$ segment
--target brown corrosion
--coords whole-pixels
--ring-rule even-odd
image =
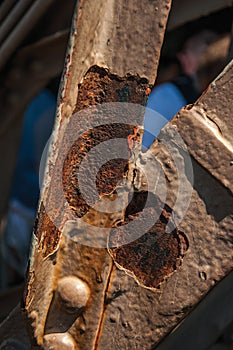
[[[128,75],[124,77],[120,77],[116,75],[112,74],[105,69],[97,66],[94,66],[89,69],[84,78],[82,83],[79,86],[77,101],[75,111],[73,112],[77,112],[83,109],[94,105],[111,102],[127,102],[140,104],[145,106],[148,93],[148,89],[149,87],[147,79],[138,76],[132,75]]]
[[[141,238],[139,233],[139,238],[132,242],[124,245],[130,233],[127,229],[127,224],[133,220],[137,220],[139,228],[142,221],[138,217],[139,212],[143,210],[145,204],[147,199],[147,193],[144,191],[135,194],[127,209],[125,221],[119,228],[118,232],[110,235],[109,242],[113,248],[109,248],[110,253],[117,265],[124,269],[127,272],[134,276],[139,283],[149,288],[158,288],[162,282],[180,266],[184,255],[188,248],[188,241],[186,235],[174,228],[171,232],[167,232],[166,228],[172,211],[166,204],[164,205],[157,197],[155,206],[152,208],[147,208],[147,214],[155,217],[159,210],[160,216],[146,234],[142,232]]]
[[[110,139],[123,138],[127,140],[129,150],[128,159],[130,158],[130,151],[132,147],[132,141],[139,140],[138,133],[138,129],[135,125],[131,125],[124,123],[118,123],[108,124],[106,119],[106,124],[96,127],[84,132],[75,142],[70,149],[63,164],[63,188],[66,199],[74,213],[80,218],[89,212],[90,206],[84,199],[81,193],[78,179],[79,167],[86,155],[95,147],[101,143]],[[148,86],[147,80],[136,76],[119,77],[109,73],[106,69],[95,66],[88,71],[79,87],[79,90],[76,107],[74,112],[78,112],[88,107],[110,102],[127,102],[145,105],[147,96]],[[100,196],[107,195],[114,191],[118,182],[126,175],[128,167],[128,160],[123,159],[113,159],[102,165],[100,169],[96,169],[95,164],[98,164],[98,151],[86,174],[81,174],[82,178],[86,177],[88,178],[96,174],[96,189]],[[85,189],[85,194],[88,198],[88,202],[93,206],[98,199],[94,194],[93,188],[87,185]],[[91,121],[95,116],[92,108],[88,117]],[[78,127],[82,130],[82,117],[81,115]],[[112,114],[116,113],[113,109]]]
[[[44,258],[54,253],[55,250],[59,243],[61,233],[57,227],[54,224],[46,212],[44,205],[41,203],[37,218],[36,218],[33,232],[34,231],[39,241],[39,250],[41,250],[42,255]]]
[[[68,203],[78,217],[81,217],[87,213],[90,207],[83,198],[79,186],[78,177],[79,167],[88,152],[97,145],[112,138],[120,137],[125,139],[134,129],[128,125],[122,124],[115,124],[113,125],[106,125],[95,128],[83,134],[74,144],[71,148],[64,162],[63,171],[63,186],[65,195]],[[122,179],[127,169],[128,161],[123,159],[112,159],[103,165],[96,173],[96,188],[100,196],[110,194],[116,188],[117,182]],[[93,199],[98,200],[94,195],[94,189],[86,184],[85,193],[89,200],[94,205]],[[95,164],[91,164],[86,171],[88,172],[82,175],[88,177],[92,176],[92,171],[95,176]],[[96,155],[96,164],[98,161],[98,152]]]
[[[96,146],[101,143],[110,139],[119,138],[125,138],[127,142],[129,136],[132,135],[133,139],[138,141],[137,130],[134,125],[129,125],[125,123],[118,123],[108,124],[108,120],[106,115],[106,124],[93,128],[88,131],[84,128],[82,133],[83,122],[82,122],[83,114],[80,114],[77,122],[71,130],[79,129],[81,135],[72,145],[69,149],[64,161],[62,156],[64,147],[60,147],[56,163],[51,175],[51,182],[58,185],[58,189],[49,190],[46,202],[46,205],[41,204],[34,231],[38,238],[40,248],[44,257],[53,254],[56,250],[58,246],[61,233],[50,219],[45,210],[45,206],[52,210],[54,221],[56,221],[56,225],[60,227],[66,214],[66,200],[73,212],[77,217],[81,217],[88,213],[90,208],[89,204],[82,197],[78,180],[78,173],[80,164],[88,153]],[[84,114],[84,118],[91,122],[95,116],[95,106],[107,102],[129,102],[141,104],[146,104],[148,83],[146,79],[142,79],[138,76],[133,76],[119,77],[110,73],[106,70],[95,66],[88,71],[79,87],[77,101],[74,113],[89,107],[93,106],[92,109]],[[82,178],[88,178],[92,172],[96,175],[96,188],[99,196],[108,195],[114,191],[117,183],[126,175],[128,167],[128,161],[124,159],[112,159],[98,169],[96,169],[95,164],[90,165],[89,173],[81,174]],[[87,186],[85,192],[92,206],[98,198],[93,195],[93,188]],[[68,132],[64,132],[63,145],[69,145],[69,129]],[[59,188],[60,180],[59,175],[62,168],[62,178],[63,192]],[[98,153],[93,161],[98,163]],[[73,118],[73,114],[68,122],[72,124]],[[113,115],[118,112],[113,110]]]

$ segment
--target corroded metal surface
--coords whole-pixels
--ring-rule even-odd
[[[231,169],[226,162],[223,174],[218,168],[224,158],[225,150],[223,144],[219,147],[219,140],[214,133],[210,132],[208,122],[203,128],[199,118],[193,129],[193,125],[197,111],[201,110],[200,106],[205,105],[206,114],[221,102],[221,91],[225,90],[224,86],[232,81],[230,70],[228,69],[217,79],[218,85],[212,84],[209,89],[193,107],[190,106],[181,112],[168,126],[164,128],[159,137],[160,141],[156,141],[151,149],[157,160],[161,165],[168,181],[166,202],[171,208],[175,208],[179,192],[179,188],[192,191],[192,197],[186,214],[177,227],[188,237],[189,247],[182,265],[176,274],[171,275],[167,281],[161,285],[160,290],[149,290],[136,283],[134,278],[121,269],[115,268],[111,280],[111,287],[108,292],[110,302],[106,309],[100,344],[101,349],[118,347],[122,349],[139,348],[144,344],[149,344],[145,348],[155,347],[162,338],[185,317],[206,294],[219,281],[231,271],[233,258],[232,253],[233,238],[232,233],[232,211],[233,197],[231,191],[222,184],[228,184],[227,179],[231,178]],[[181,144],[174,137],[174,130],[178,130],[185,140],[190,152],[194,157],[192,161],[194,176],[193,188],[188,168],[182,173],[177,173],[178,160],[184,165],[185,154]],[[214,325],[210,323],[210,332],[216,335],[201,342],[196,342],[196,348],[203,349],[216,339],[220,333],[213,331]],[[231,93],[228,89],[228,107],[225,111],[225,121],[231,119]],[[166,143],[160,142],[163,140],[170,141],[174,145],[173,154],[170,153]],[[211,145],[215,155],[206,152],[207,145]],[[203,158],[208,160],[205,170],[200,164]],[[223,313],[218,315],[220,319],[224,319],[224,307]],[[204,157],[198,157],[200,152],[205,153]],[[182,344],[182,332],[180,335],[179,344]],[[177,163],[174,163],[174,156],[176,152]],[[212,94],[214,100],[209,100]],[[115,334],[110,338],[108,334]],[[217,115],[221,116],[220,109]],[[203,131],[200,137],[195,138]],[[210,302],[213,308],[215,304]]]
[[[148,81],[145,79],[141,79],[137,76],[128,75],[127,77],[121,78],[115,75],[111,74],[105,69],[95,66],[90,69],[88,73],[84,76],[83,81],[79,86],[77,101],[74,113],[86,108],[99,104],[111,102],[129,102],[144,105],[147,97]],[[134,134],[134,126],[126,124],[122,119],[122,123],[107,124],[98,126],[87,131],[83,130],[81,137],[77,139],[69,151],[65,159],[63,166],[63,185],[66,199],[79,218],[85,215],[91,208],[82,197],[80,191],[76,174],[81,163],[87,154],[97,145],[108,140],[116,138],[126,138]],[[107,195],[113,192],[118,182],[124,175],[126,166],[128,162],[123,159],[113,159],[102,166],[97,175],[96,182],[98,192],[100,196]],[[88,197],[92,197],[93,188],[88,187],[86,190]],[[93,167],[89,169],[90,173],[82,176],[89,176],[96,171],[93,163]],[[79,128],[82,131],[82,118],[80,115]],[[88,115],[90,125],[92,116],[90,111]],[[115,115],[113,109],[111,114]],[[98,158],[94,162],[98,163]],[[93,118],[97,117],[94,114]]]
[[[225,108],[221,136],[213,130],[213,98],[216,105],[226,98],[225,90],[229,91],[232,81],[230,65],[194,106],[185,108],[162,132],[145,157],[140,157],[134,142],[141,139],[142,114],[138,117],[136,126],[122,122],[94,128],[66,149],[71,135],[66,132],[70,128],[77,135],[86,120],[92,125],[99,104],[109,102],[122,102],[145,103],[149,87],[154,79],[167,17],[170,5],[169,1],[143,1],[130,4],[123,1],[96,1],[94,7],[92,0],[80,1],[78,16],[74,18],[74,29],[72,33],[60,95],[57,120],[50,151],[35,230],[29,270],[23,305],[25,318],[31,337],[32,347],[48,349],[150,349],[156,346],[232,268],[232,197],[230,180],[231,170],[224,162],[232,157],[229,135],[224,123],[230,121],[230,106]],[[98,197],[108,197],[111,202],[120,178],[128,179],[134,187],[134,197],[125,211],[110,215],[102,215],[90,206],[81,195],[79,180],[76,176],[77,167],[94,146],[118,135],[126,140],[129,160],[109,162],[100,169],[97,178]],[[108,237],[108,248],[89,246],[73,240],[68,223],[70,217],[97,224],[97,228],[105,227],[113,230]],[[139,225],[141,212],[152,218],[158,217],[149,230],[140,234],[138,239],[123,246],[118,246],[118,242],[127,239],[126,223],[136,220]],[[152,178],[157,176],[152,158],[163,171],[166,181],[162,181],[159,176],[157,187],[161,194],[166,186],[166,201],[159,200],[156,193],[148,191],[148,183],[144,183],[144,174],[148,170]],[[193,158],[194,184],[185,160],[187,156],[180,141],[176,139],[176,129],[182,135]],[[154,205],[144,209],[144,201],[148,194],[155,198]],[[215,152],[206,153],[215,147],[224,152],[217,157]],[[182,190],[191,193],[190,204],[182,194]],[[221,117],[222,109],[216,107],[216,118]],[[73,122],[78,114],[79,127]],[[92,177],[91,173],[83,173],[84,178]],[[60,182],[57,174],[60,169],[62,174]],[[64,191],[64,195],[60,195],[60,185]],[[156,20],[150,15],[157,12]],[[60,157],[65,150],[66,158]],[[117,111],[113,110],[113,116],[117,116]],[[92,198],[90,189],[86,193]],[[206,116],[212,114],[211,121]]]
[[[178,114],[175,121],[179,128],[181,136],[187,144],[190,154],[217,179],[227,188],[232,191],[232,173],[231,168],[233,145],[232,139],[233,127],[233,121],[230,116],[232,103],[233,77],[233,62],[231,61],[221,74],[213,81],[203,95],[191,109],[190,111],[186,108]]]
[[[233,302],[232,298],[233,282],[233,271],[228,276],[223,279],[210,293],[196,308],[178,328],[163,341],[161,343],[157,348],[159,350],[169,350],[182,348],[186,349],[187,348],[192,350],[201,349],[216,350],[220,349],[231,350],[233,342],[232,335],[232,316]]]
[[[34,240],[29,271],[29,278],[24,300],[25,315],[35,344],[46,347],[60,348],[64,337],[68,344],[66,348],[72,348],[72,344],[81,349],[95,349],[99,347],[99,338],[103,323],[109,286],[115,266],[107,250],[103,248],[93,248],[76,243],[66,234],[61,235],[68,215],[86,214],[88,220],[95,220],[95,213],[90,213],[85,205],[83,213],[79,194],[74,192],[79,184],[72,175],[81,155],[87,154],[90,147],[103,140],[110,129],[98,129],[94,139],[87,134],[85,140],[81,138],[67,154],[65,165],[60,163],[59,156],[62,151],[59,145],[61,139],[69,141],[69,135],[66,136],[66,131],[72,123],[72,115],[75,111],[104,102],[124,101],[145,104],[149,92],[148,88],[154,81],[167,18],[170,7],[170,1],[143,1],[131,3],[123,1],[97,1],[79,1],[79,10],[75,18],[60,93],[60,103],[58,107],[58,116],[53,135],[53,142],[50,148],[50,156],[42,191],[37,222],[34,233]],[[78,279],[90,292],[90,296],[82,308],[72,308],[72,312],[64,306],[60,297],[59,286],[70,278]],[[105,177],[106,182],[99,176],[99,188],[104,196],[114,189],[114,182],[126,171],[124,162],[108,164],[99,171],[104,176],[110,169],[112,176]],[[139,138],[136,126],[119,125],[112,129],[112,136],[117,134],[126,139],[129,154],[131,153],[134,139]],[[50,189],[50,183],[56,183],[56,173],[57,169],[63,169],[63,184],[69,204],[64,203],[64,199]],[[55,226],[45,214],[49,206],[60,223]],[[62,314],[66,324],[57,322]],[[83,121],[80,119],[80,129]],[[86,141],[91,140],[91,145]],[[56,226],[61,227],[57,231]]]
[[[92,65],[96,65],[109,69],[112,73],[122,77],[129,73],[133,74],[137,73],[141,77],[146,77],[152,82],[154,81],[156,74],[159,56],[168,15],[170,8],[170,1],[167,0],[162,3],[156,0],[126,3],[124,0],[119,1],[109,0],[100,0],[94,4],[90,1],[79,1],[79,7],[78,22],[76,28],[80,38],[86,38],[83,40],[77,40],[75,50],[75,54],[81,63],[74,68],[79,81]]]
[[[184,255],[188,248],[188,241],[184,233],[180,232],[175,228],[170,232],[166,232],[166,228],[169,224],[169,220],[172,214],[172,209],[165,205],[156,196],[153,202],[154,206],[148,209],[150,217],[159,217],[149,231],[144,234],[138,234],[139,238],[128,244],[128,237],[131,233],[129,229],[125,225],[136,218],[139,212],[143,210],[149,193],[145,191],[140,191],[135,193],[132,200],[126,209],[126,213],[123,224],[114,234],[110,232],[110,242],[113,248],[109,248],[109,252],[117,266],[128,274],[134,277],[139,284],[148,288],[158,288],[163,281],[170,275],[181,265]],[[140,219],[138,222],[138,228],[141,228]]]

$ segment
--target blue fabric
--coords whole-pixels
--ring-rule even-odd
[[[43,150],[52,130],[54,120],[56,105],[56,99],[50,91],[45,89],[30,103],[25,113],[22,135],[16,166],[11,197],[16,199],[27,207],[36,209],[39,195],[39,166],[41,157]]]
[[[168,120],[165,118],[159,113],[154,110],[147,107],[145,112],[144,121],[144,131],[142,143],[143,149],[144,151],[150,147],[150,146],[158,135],[161,129],[167,124]]]
[[[146,110],[144,121],[144,132],[143,139],[142,143],[144,147],[148,148],[153,142],[159,133],[161,129],[181,108],[187,104],[185,99],[177,87],[172,83],[165,83],[153,89],[149,96],[147,106],[148,110]],[[158,112],[160,114],[153,113],[151,110]]]

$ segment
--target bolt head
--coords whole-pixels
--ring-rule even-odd
[[[81,309],[85,307],[90,296],[90,290],[88,286],[85,282],[78,278],[74,276],[68,276],[63,278],[58,282],[57,291],[56,291],[61,302],[65,308],[72,310],[74,310]]]
[[[78,350],[78,348],[72,336],[68,333],[51,333],[53,334],[48,334],[44,336],[43,349],[46,350]]]

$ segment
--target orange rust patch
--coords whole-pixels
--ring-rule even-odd
[[[133,131],[133,134],[128,136],[127,139],[129,149],[132,150],[133,148],[134,141],[139,141],[139,134],[138,136],[139,127],[135,127]]]
[[[47,214],[44,206],[43,203],[41,203],[37,218],[36,218],[34,227],[34,231],[39,241],[39,251],[40,249],[44,258],[48,256],[53,254],[57,249],[59,244],[61,233],[57,227],[54,224],[50,218]]]
[[[55,170],[62,169],[62,180],[64,195],[71,209],[77,217],[82,217],[91,209],[82,196],[77,175],[82,161],[91,149],[99,144],[112,138],[123,138],[127,139],[132,134],[134,140],[137,136],[135,133],[135,125],[129,125],[122,123],[108,124],[106,115],[106,125],[99,126],[87,131],[85,129],[81,135],[73,144],[69,150],[63,164],[62,165],[59,156],[56,162]],[[105,69],[94,66],[86,74],[79,88],[76,106],[74,113],[82,110],[88,107],[109,102],[130,102],[145,105],[146,101],[146,90],[148,87],[148,81],[138,76],[127,75],[126,77],[119,77],[110,73]],[[113,159],[105,164],[97,171],[96,178],[96,188],[99,196],[107,195],[115,189],[117,182],[121,180],[126,174],[127,170],[128,161],[123,159]],[[39,240],[39,246],[43,253],[44,257],[50,255],[57,249],[61,234],[46,213],[44,206],[42,204],[37,218],[34,231]],[[57,221],[61,223],[66,209],[62,191],[58,191],[56,195],[49,193],[47,199],[49,207],[53,207]],[[92,188],[87,187],[85,192],[90,199],[89,204],[95,198]],[[59,179],[55,171],[52,175],[52,183],[57,183]],[[82,132],[82,114],[78,124],[74,126]],[[64,140],[65,144],[69,145],[69,135],[64,134]],[[90,167],[90,173],[83,174],[84,178],[90,176],[95,167]],[[88,120],[96,117],[94,111],[92,116],[88,114]],[[96,163],[98,160],[98,153],[96,157]],[[58,151],[62,153],[62,148]]]
[[[65,197],[74,213],[79,217],[83,216],[89,211],[90,207],[84,199],[81,193],[78,178],[79,168],[84,158],[94,147],[107,140],[119,138],[123,138],[128,141],[129,149],[128,159],[130,156],[130,151],[133,146],[133,142],[138,139],[138,126],[121,123],[108,124],[108,119],[106,119],[106,124],[96,127],[84,132],[71,147],[67,155],[63,165],[63,186]],[[78,112],[88,107],[110,102],[127,102],[145,105],[146,101],[146,91],[148,87],[147,79],[129,75],[125,77],[119,77],[109,73],[106,69],[94,66],[86,74],[82,82],[79,86],[78,96],[75,111],[73,112]],[[112,159],[98,169],[96,176],[96,189],[100,196],[107,195],[113,192],[117,184],[126,174],[127,170],[128,160],[120,159]],[[97,199],[92,188],[87,186],[85,190],[85,194],[88,198],[88,202],[94,205]],[[98,164],[98,151],[87,173],[80,175],[88,178],[95,174],[95,164]],[[92,109],[87,117],[91,120],[95,118],[95,114]],[[79,129],[82,130],[82,116],[80,116]],[[112,110],[113,115],[117,112]]]
[[[78,217],[81,217],[89,211],[90,207],[83,198],[80,190],[78,178],[79,167],[88,152],[97,145],[104,141],[117,137],[126,138],[134,128],[124,124],[110,124],[97,127],[83,134],[75,143],[71,148],[64,162],[63,173],[63,187],[66,198],[71,208]],[[100,196],[107,195],[113,192],[117,184],[122,178],[124,176],[127,169],[128,160],[120,159],[113,159],[101,166],[101,167],[95,175],[95,164],[89,166],[86,173],[82,175],[88,177],[96,175],[96,188]],[[95,198],[94,189],[87,184],[85,190],[86,195],[89,199],[89,203],[95,204],[94,198],[97,202],[97,198]],[[98,152],[93,162],[98,162]]]
[[[151,89],[149,88],[147,88],[145,92],[145,93],[148,97],[151,92]]]
[[[147,79],[136,76],[130,75],[130,74],[125,77],[120,77],[116,75],[112,74],[105,69],[97,66],[94,66],[87,72],[82,83],[79,85],[79,89],[75,111],[76,112],[88,107],[99,104],[111,102],[127,102],[140,104],[145,106],[147,98],[149,85]]]

